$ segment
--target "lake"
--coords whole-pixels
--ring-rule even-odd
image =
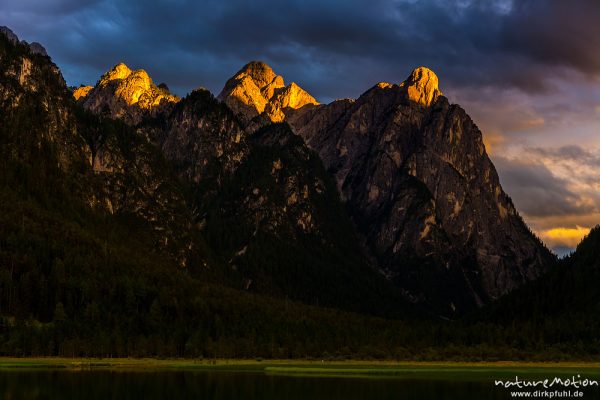
[[[54,400],[75,399],[96,400],[119,399],[156,399],[273,400],[278,399],[293,400],[322,399],[332,400],[339,399],[349,400],[358,399],[417,399],[437,400],[450,399],[511,399],[510,390],[494,386],[493,377],[483,379],[481,375],[463,376],[461,380],[446,379],[442,372],[438,378],[400,377],[351,377],[272,374],[253,371],[167,371],[163,370],[149,371],[125,371],[109,369],[103,370],[43,369],[0,369],[0,398],[6,400],[35,399]],[[584,390],[586,399],[598,398],[598,388]]]

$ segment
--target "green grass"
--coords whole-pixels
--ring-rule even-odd
[[[15,369],[23,370],[32,369],[96,370],[101,369],[146,371],[169,370],[250,372],[280,375],[322,377],[348,377],[371,378],[385,377],[407,379],[470,381],[494,378],[512,378],[516,375],[529,377],[570,376],[580,374],[587,377],[600,377],[600,363],[536,363],[502,362],[473,363],[461,362],[403,362],[381,361],[334,361],[330,362],[301,360],[207,360],[169,359],[165,360],[151,359],[130,359],[126,358],[112,359],[59,358],[0,358],[0,371]]]

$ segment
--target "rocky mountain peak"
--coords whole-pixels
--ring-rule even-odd
[[[294,82],[292,82],[280,92],[277,94],[277,98],[282,108],[288,108],[297,109],[302,107],[308,104],[318,104],[315,98],[299,86]]]
[[[73,94],[74,97],[77,101],[81,99],[86,97],[93,88],[92,86],[86,86],[82,85],[77,88],[74,89]]]
[[[404,82],[399,85],[382,82],[367,91],[355,101],[339,101],[309,109],[297,118],[293,116],[289,122],[310,147],[319,154],[326,168],[334,177],[346,207],[366,246],[382,273],[398,286],[412,302],[431,305],[443,315],[465,312],[499,297],[520,285],[541,275],[554,258],[529,231],[501,186],[495,168],[485,151],[480,130],[460,106],[450,104],[438,89],[438,78],[431,70],[421,67],[414,70]]]
[[[144,94],[153,96],[152,90],[154,86],[152,80],[146,71],[142,69],[135,70],[131,70],[128,66],[123,63],[119,63],[102,77],[99,84],[101,86],[115,85],[115,95],[122,98],[128,105],[136,104]],[[151,106],[152,102],[145,102],[139,105],[144,108]]]
[[[96,86],[91,90],[84,87],[76,89],[73,94],[76,99],[83,102],[83,106],[94,112],[102,112],[107,109],[114,118],[121,118],[130,123],[135,124],[139,123],[144,115],[149,114],[153,115],[180,100],[175,96],[170,94],[166,86],[160,87],[156,86],[146,71],[142,69],[133,70],[123,63],[119,63],[103,75]]]
[[[413,70],[409,77],[404,82],[400,84],[400,87],[405,89],[408,99],[425,106],[429,106],[442,94],[438,87],[439,80],[436,74],[431,70],[422,66]]]
[[[251,78],[258,87],[262,89],[262,88],[275,82],[279,83],[280,82],[283,87],[283,78],[277,75],[270,66],[265,63],[261,61],[252,61],[244,66],[236,75],[236,78],[247,76]]]
[[[30,51],[34,54],[40,54],[38,55],[48,56],[46,50],[40,43],[36,42],[28,43],[24,40],[20,42],[18,36],[9,28],[5,26],[0,26],[0,33],[7,37],[8,40],[14,45],[20,43],[24,45],[29,47]]]
[[[11,43],[15,45],[19,42],[18,36],[9,28],[5,26],[0,26],[0,33],[6,36]]]
[[[126,79],[133,71],[125,64],[121,62],[113,67],[112,69],[103,75],[100,82],[106,84],[113,80],[122,79]]]
[[[262,61],[252,61],[240,69],[227,83],[217,98],[227,104],[242,120],[246,124],[256,117],[264,113],[267,122],[280,122],[286,119],[285,109],[297,109],[309,104],[319,104],[312,96],[295,83],[286,86],[283,77],[275,73],[272,68]]]

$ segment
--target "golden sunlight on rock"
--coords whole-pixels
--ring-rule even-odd
[[[275,100],[281,108],[291,108],[295,109],[300,108],[308,104],[319,104],[314,97],[313,97],[299,86],[293,82],[286,87],[275,96]]]
[[[576,228],[568,228],[560,227],[547,230],[540,232],[540,238],[550,247],[564,246],[566,247],[575,248],[583,238],[590,232],[590,228],[579,226],[574,227]]]
[[[275,73],[270,66],[262,62],[254,61],[246,65],[229,80],[217,98],[225,103],[239,116],[247,123],[254,118],[264,113],[270,122],[280,122],[286,120],[285,109],[291,109],[295,110],[310,104],[315,105],[320,103],[294,82],[286,86],[283,78]]]
[[[400,86],[401,87],[406,89],[408,99],[417,103],[427,106],[431,105],[442,93],[438,88],[439,80],[436,74],[431,70],[425,67],[417,67],[411,74]]]
[[[178,102],[179,98],[171,94],[166,86],[156,86],[146,71],[142,69],[133,70],[123,63],[119,63],[103,75],[96,86],[92,89],[84,88],[77,89],[74,93],[75,99],[81,99],[84,107],[94,112],[101,112],[108,109],[112,118],[123,118],[134,124],[140,122],[143,115],[152,115]]]
[[[120,79],[124,79],[128,77],[132,72],[129,67],[123,63],[119,63],[110,71],[101,78],[101,83],[112,80]]]
[[[148,109],[155,107],[163,101],[170,102],[177,102],[177,97],[155,86],[146,71],[142,69],[136,70],[132,70],[123,63],[120,63],[111,70],[102,76],[98,86],[103,88],[110,86],[116,96],[124,100],[126,104],[130,106],[134,104],[141,108]]]
[[[381,89],[386,89],[391,88],[394,86],[390,83],[386,82],[380,82],[375,86]]]
[[[88,93],[94,88],[91,86],[80,86],[73,91],[73,95],[76,101],[77,100],[87,97]]]

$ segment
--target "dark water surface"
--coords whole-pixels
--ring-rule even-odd
[[[210,399],[219,400],[258,399],[271,400],[342,399],[346,400],[369,399],[425,399],[430,400],[457,399],[511,399],[510,390],[494,387],[493,379],[474,381],[428,380],[388,378],[308,377],[296,376],[271,375],[260,373],[238,372],[176,371],[122,371],[106,370],[84,371],[62,370],[2,370],[0,374],[0,398],[4,400],[39,399],[73,399],[96,400],[119,399]],[[584,399],[597,398],[598,389],[585,394]]]

